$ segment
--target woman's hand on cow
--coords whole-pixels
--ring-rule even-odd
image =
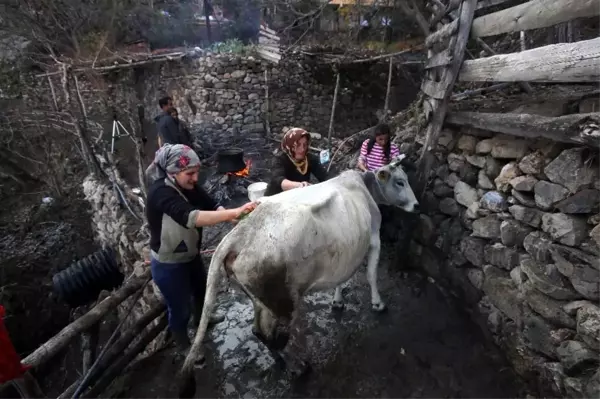
[[[239,219],[253,211],[258,205],[256,202],[249,202],[237,208],[235,208],[235,220],[239,220]]]

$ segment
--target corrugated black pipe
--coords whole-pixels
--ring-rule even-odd
[[[110,248],[106,248],[93,253],[82,259],[74,263],[66,269],[53,276],[53,287],[60,299],[65,301],[72,307],[76,307],[84,305],[96,300],[102,290],[111,290],[120,286],[124,280],[124,275],[119,269],[115,252]]]

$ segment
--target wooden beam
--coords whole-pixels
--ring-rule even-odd
[[[448,115],[445,122],[453,125],[466,126],[530,139],[545,138],[560,142],[582,144],[598,148],[600,144],[600,113],[575,114],[556,117],[546,117],[538,115],[528,114],[496,113],[455,112]]]
[[[589,40],[572,43],[563,43],[546,46],[516,53],[498,55],[464,62],[458,80],[484,82],[495,81],[499,82],[518,81],[557,82],[597,82],[600,78],[600,37]]]
[[[476,7],[476,10],[487,8],[505,3],[511,0],[479,0]]]
[[[452,49],[447,49],[439,53],[434,54],[428,61],[424,69],[429,69],[437,67],[449,65],[452,61]]]
[[[426,179],[431,168],[429,159],[432,157],[425,158],[425,154],[432,150],[437,142],[445,117],[451,93],[463,62],[465,50],[467,44],[475,10],[476,0],[463,0],[460,7],[459,18],[452,22],[458,24],[458,32],[456,36],[456,42],[453,47],[452,62],[443,74],[442,79],[447,86],[443,99],[440,100],[436,99],[432,100],[433,104],[432,117],[428,124],[427,129],[425,143],[419,158],[420,180],[422,183]],[[429,72],[430,76],[434,70],[430,70]]]
[[[115,308],[125,300],[143,287],[146,282],[150,279],[150,271],[148,268],[141,276],[129,279],[124,285],[108,297],[94,307],[87,313],[62,329],[62,330],[24,359],[22,363],[35,367],[49,360],[59,352],[74,338],[82,332],[87,330],[99,321],[109,311]]]
[[[441,43],[447,38],[454,34],[458,29],[458,20],[455,20],[450,23],[445,25],[440,29],[434,32],[427,37],[425,41],[425,47],[430,48],[436,44]]]
[[[532,0],[522,4],[474,19],[471,33],[473,37],[480,37],[498,35],[504,33],[543,28],[551,26],[578,18],[595,16],[600,15],[600,0]]]

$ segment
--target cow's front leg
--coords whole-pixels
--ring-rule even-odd
[[[377,282],[377,273],[381,247],[379,233],[372,235],[368,254],[367,277],[371,290],[371,298],[372,308],[374,311],[381,312],[387,308],[381,299],[378,289]]]
[[[332,308],[335,310],[342,310],[344,307],[344,305],[341,286],[337,286],[335,290],[334,297],[332,303]]]

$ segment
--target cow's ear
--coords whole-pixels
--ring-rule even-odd
[[[381,170],[377,172],[377,176],[378,180],[384,183],[387,182],[390,176],[390,174],[388,171],[384,170]]]

